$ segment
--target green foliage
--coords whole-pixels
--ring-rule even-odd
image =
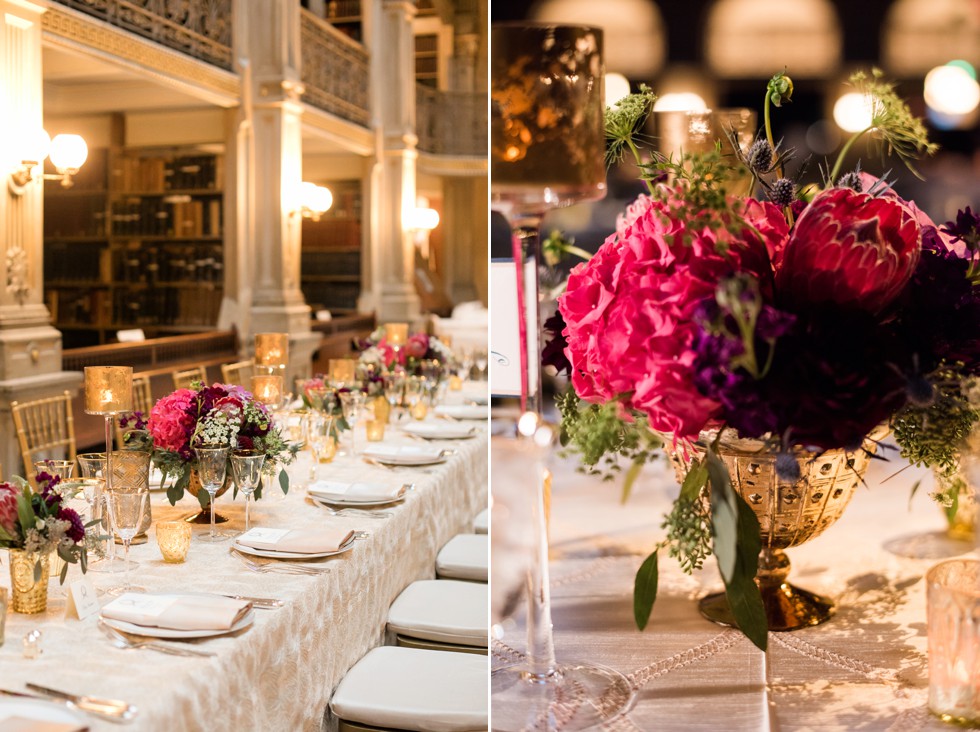
[[[791,78],[786,74],[785,70],[774,75],[767,84],[767,98],[776,108],[781,107],[783,102],[790,102],[794,87]]]
[[[616,106],[605,108],[604,122],[606,138],[606,164],[610,165],[623,159],[627,147],[637,157],[636,141],[639,137],[644,124],[657,98],[646,85],[641,85],[639,93],[628,95],[618,102]]]
[[[643,562],[636,575],[634,585],[634,619],[639,629],[643,630],[646,626],[656,600],[658,588],[658,555],[656,549]]]
[[[685,499],[682,489],[682,495],[675,503],[670,513],[666,516],[662,525],[667,531],[666,542],[669,556],[677,559],[682,570],[687,573],[701,569],[705,558],[711,555],[711,520],[707,502],[699,498],[692,500]]]

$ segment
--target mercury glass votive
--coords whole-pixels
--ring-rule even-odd
[[[385,326],[385,335],[388,345],[395,347],[401,346],[405,344],[407,340],[409,327],[408,323],[387,323]]]
[[[156,527],[156,536],[158,545],[165,562],[170,563],[181,563],[185,561],[192,535],[191,525],[185,521],[170,521],[166,522],[157,522]]]
[[[328,363],[329,371],[329,380],[336,386],[349,386],[355,383],[357,362],[352,359],[330,359]]]
[[[85,400],[85,412],[91,414],[110,415],[133,411],[133,368],[126,366],[98,366],[84,368]]]
[[[365,424],[367,441],[372,442],[379,442],[384,439],[385,427],[385,421],[378,419],[368,420]]]
[[[3,647],[5,636],[5,625],[9,599],[9,593],[8,589],[4,587],[0,587],[0,647]]]
[[[288,333],[260,333],[255,335],[254,357],[256,366],[267,368],[285,369],[288,363]]]
[[[281,375],[254,375],[251,384],[253,394],[256,400],[262,403],[270,406],[277,407],[282,401],[283,389],[283,380]]]
[[[939,563],[926,573],[928,634],[929,688],[928,706],[931,712],[944,721],[966,726],[973,726],[980,722],[980,559],[954,559]]]
[[[411,409],[411,415],[414,419],[419,421],[424,420],[428,412],[428,406],[424,400],[420,399]]]

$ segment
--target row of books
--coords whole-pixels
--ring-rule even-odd
[[[336,252],[324,251],[312,251],[304,249],[301,253],[301,272],[310,275],[360,275],[361,270],[360,251],[340,251]]]
[[[217,321],[222,298],[221,287],[208,286],[178,290],[172,289],[119,290],[112,294],[105,290],[93,288],[61,289],[49,290],[46,295],[46,303],[54,322],[62,327],[87,326],[111,329],[145,325],[213,326]]]
[[[357,301],[360,294],[360,285],[356,283],[314,283],[304,282],[301,287],[305,299],[314,311],[324,309],[335,311],[355,311],[357,307]]]
[[[222,201],[216,198],[201,200],[193,199],[174,201],[152,198],[131,198],[113,203],[111,217],[112,235],[117,236],[170,236],[180,238],[219,237],[222,233]]]
[[[61,242],[46,242],[44,250],[44,282],[108,282],[111,277],[111,252],[105,245],[100,247],[89,244],[72,244]]]
[[[118,159],[113,169],[113,189],[136,192],[161,192],[175,190],[204,190],[208,189],[221,190],[224,184],[224,158],[220,155],[195,155],[172,157],[161,156],[153,157],[125,157]]]
[[[49,238],[105,237],[106,233],[106,213],[105,196],[100,194],[82,196],[51,198],[46,200],[44,211],[44,237]]]
[[[164,248],[148,247],[120,250],[116,254],[114,271],[116,281],[128,283],[145,283],[149,284],[179,282],[192,282],[221,283],[223,279],[223,270],[222,247],[212,245],[186,245],[180,246],[171,244]]]

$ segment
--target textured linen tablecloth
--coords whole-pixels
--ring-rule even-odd
[[[889,462],[873,461],[866,481],[839,522],[811,541],[787,552],[793,564],[790,582],[838,598],[838,614],[823,625],[789,633],[770,633],[768,661],[740,632],[710,623],[698,614],[696,599],[722,587],[713,557],[692,577],[681,572],[675,560],[660,555],[660,591],[650,623],[642,634],[635,628],[632,612],[633,579],[639,565],[663,532],[661,518],[678,489],[672,473],[662,462],[646,467],[625,506],[620,503],[620,485],[577,474],[574,459],[555,461],[551,512],[551,580],[557,660],[597,662],[626,673],[637,692],[634,708],[605,727],[616,732],[643,730],[783,730],[932,730],[949,729],[926,712],[928,673],[924,573],[941,559],[971,550],[971,545],[945,541],[941,531],[946,523],[929,497],[931,477],[912,467],[885,481],[906,464],[894,456]],[[493,644],[494,667],[521,659],[525,643],[522,621],[504,623],[504,636]],[[922,477],[922,485],[910,503],[910,487]]]
[[[414,482],[416,487],[386,520],[347,515],[335,517],[306,501],[304,487],[312,460],[305,451],[289,470],[292,480],[289,494],[283,499],[277,485],[252,507],[252,526],[280,528],[348,527],[371,532],[368,538],[356,542],[352,551],[323,561],[333,569],[329,575],[314,577],[250,573],[229,552],[230,540],[212,545],[195,540],[209,527],[197,525],[186,564],[164,564],[151,529],[148,544],[131,548],[132,557],[140,563],[132,579],[148,590],[227,593],[284,599],[287,605],[279,610],[255,610],[255,625],[235,637],[222,637],[190,643],[218,654],[213,658],[179,658],[152,651],[117,649],[97,629],[97,619],[65,620],[65,601],[52,579],[47,614],[32,616],[7,613],[6,643],[0,649],[0,688],[21,690],[28,681],[67,691],[118,698],[139,706],[139,719],[127,729],[175,732],[187,730],[329,730],[336,722],[325,718],[327,703],[346,671],[370,649],[382,643],[389,605],[410,582],[434,577],[434,560],[439,549],[457,533],[471,531],[473,517],[487,505],[487,440],[485,424],[474,439],[431,443],[459,451],[441,466],[387,470],[347,456],[321,466],[320,477],[343,481]],[[230,492],[216,499],[216,510],[230,519],[219,528],[238,534],[244,527],[243,499],[232,500]],[[163,493],[153,492],[153,521],[178,519],[198,504],[190,495],[171,508]],[[22,637],[35,627],[43,632],[43,655],[35,661],[22,658]],[[387,441],[393,444],[421,444],[400,435],[392,424]],[[122,580],[122,575],[88,574],[98,586]],[[92,730],[119,730],[120,726],[86,717]],[[9,570],[0,569],[0,585],[9,586]],[[358,447],[365,447],[363,428],[359,428]],[[69,580],[80,576],[78,567],[70,568]],[[0,552],[0,560],[6,566],[6,552]]]

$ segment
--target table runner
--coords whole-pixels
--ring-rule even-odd
[[[660,729],[680,732],[692,730],[823,730],[949,730],[925,711],[928,682],[924,573],[949,551],[966,552],[970,545],[944,542],[939,535],[946,522],[928,496],[932,480],[925,471],[910,468],[885,482],[905,464],[894,459],[887,463],[874,460],[866,481],[840,521],[820,536],[787,552],[793,565],[789,580],[803,587],[839,597],[838,614],[827,624],[790,633],[770,633],[767,675],[766,657],[739,633],[700,618],[696,598],[722,587],[713,557],[694,577],[683,574],[674,560],[661,556],[659,597],[650,623],[642,634],[635,628],[632,615],[633,578],[642,560],[662,535],[661,519],[678,489],[671,470],[663,463],[646,467],[626,505],[620,505],[620,483],[607,483],[576,473],[574,460],[556,461],[551,514],[553,615],[557,660],[597,662],[626,673],[638,690],[636,704],[629,714],[605,726],[616,732]],[[494,666],[520,659],[525,644],[521,620],[505,624],[506,635],[492,645]],[[924,479],[913,501],[909,500],[911,484]]]
[[[275,486],[266,498],[252,504],[252,526],[302,528],[324,525],[354,528],[370,532],[352,551],[327,561],[333,572],[317,578],[250,572],[228,552],[231,540],[212,545],[193,540],[186,564],[164,564],[151,531],[148,544],[132,547],[132,557],[141,563],[132,579],[150,591],[198,591],[282,598],[287,606],[275,611],[258,610],[254,627],[237,637],[214,638],[194,645],[218,653],[214,659],[178,658],[146,650],[117,649],[98,631],[96,618],[64,621],[65,601],[52,580],[47,614],[33,616],[8,613],[5,644],[0,649],[0,687],[19,690],[29,681],[64,690],[123,699],[139,707],[140,715],[132,730],[322,730],[334,725],[323,718],[329,697],[347,670],[371,648],[382,643],[388,606],[411,581],[433,577],[435,554],[454,535],[471,529],[473,517],[487,505],[487,438],[483,424],[476,439],[436,443],[459,451],[444,464],[423,468],[401,468],[391,471],[345,455],[321,466],[319,477],[342,481],[414,482],[416,488],[388,519],[332,515],[306,501],[304,489],[311,461],[307,451],[289,468],[292,488],[284,500]],[[188,514],[198,501],[189,495],[172,508],[161,491],[152,493],[153,521],[173,520]],[[238,534],[244,527],[244,507],[241,497],[233,501],[230,492],[216,499],[216,510],[230,519],[218,528]],[[43,655],[37,660],[22,659],[22,637],[34,627],[43,631]],[[0,552],[0,585],[9,586],[6,552]],[[391,426],[388,439],[397,444],[416,444]],[[87,718],[92,730],[120,730],[120,726]],[[98,586],[123,575],[91,574]],[[207,531],[207,525],[195,526],[195,537]],[[69,578],[78,578],[79,568],[71,567]],[[363,430],[358,436],[358,446],[365,446]]]

